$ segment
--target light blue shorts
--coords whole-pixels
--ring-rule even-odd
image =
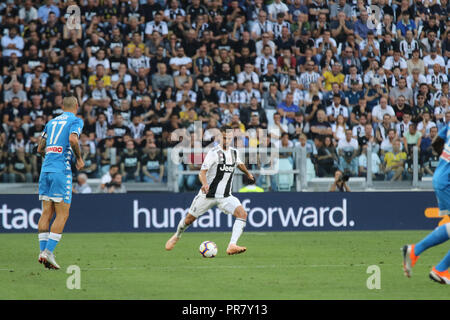
[[[59,172],[41,172],[39,180],[39,200],[44,200],[48,201],[59,202],[63,201],[69,204],[71,203],[72,193],[72,172],[65,173]]]

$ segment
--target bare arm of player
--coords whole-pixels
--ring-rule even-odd
[[[436,136],[432,142],[432,147],[435,152],[440,156],[444,148],[445,142],[446,141],[439,136]]]
[[[72,149],[74,153],[76,160],[76,168],[79,170],[83,168],[84,166],[84,162],[82,158],[78,140],[78,135],[74,133],[72,133],[69,137],[69,141]]]
[[[237,168],[243,172],[247,176],[250,181],[255,182],[255,180],[253,176],[248,170],[245,165],[245,164],[240,163],[242,164],[237,165]]]
[[[41,137],[39,142],[38,144],[37,151],[44,159],[45,155],[46,141],[46,138],[42,137]]]
[[[207,170],[201,170],[199,174],[199,179],[202,185],[201,189],[203,192],[203,193],[207,194],[209,190],[209,186],[207,182],[206,174]]]

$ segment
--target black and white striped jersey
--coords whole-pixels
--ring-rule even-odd
[[[446,76],[444,73],[440,73],[436,74],[434,72],[427,74],[427,84],[432,86],[436,89],[440,91],[442,87],[442,83],[448,82],[447,74]]]
[[[404,57],[408,60],[412,58],[412,54],[415,49],[420,50],[420,47],[418,41],[413,39],[410,43],[406,39],[401,41],[399,46],[400,50],[402,53],[403,57]]]
[[[320,77],[320,74],[316,72],[312,71],[314,72],[306,72],[302,73],[299,79],[299,83],[303,84],[304,89],[307,90],[308,90],[311,83],[317,83]]]
[[[231,195],[231,191],[233,176],[236,166],[243,163],[240,158],[237,149],[229,147],[226,151],[219,145],[213,148],[208,152],[202,165],[201,170],[207,170],[206,176],[209,187],[209,191],[206,196],[208,198],[223,198]]]

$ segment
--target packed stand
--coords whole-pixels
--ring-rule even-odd
[[[78,175],[75,193],[93,192],[87,184],[88,179],[100,178],[102,192],[127,192],[122,182],[131,181],[153,183],[167,182],[167,148],[180,143],[171,139],[171,132],[185,128],[193,142],[202,138],[194,122],[201,121],[203,131],[227,124],[242,134],[256,129],[256,138],[245,137],[244,146],[306,147],[308,158],[308,177],[332,177],[337,169],[351,176],[367,176],[367,151],[371,149],[373,178],[379,180],[411,179],[413,147],[419,147],[420,176],[432,175],[439,158],[431,149],[431,142],[441,127],[450,119],[448,74],[450,66],[449,0],[353,1],[294,0],[290,1],[196,0],[179,2],[175,0],[120,1],[116,0],[57,1],[47,0],[39,4],[30,0],[8,0],[0,4],[1,23],[0,132],[0,178],[2,182],[37,182],[42,160],[34,150],[46,122],[61,113],[63,96],[73,94],[79,99],[84,128],[79,140],[86,166]],[[204,154],[186,155],[180,170],[198,170]],[[199,182],[194,174],[179,178],[181,190],[195,190]],[[278,191],[276,176],[259,176],[258,185]],[[67,8],[71,5],[79,5],[81,17],[81,28],[70,27],[74,20]],[[295,168],[291,153],[281,153],[278,161],[287,160]],[[267,129],[271,136],[265,140],[258,129]],[[273,165],[276,159],[269,163],[252,166],[257,169]]]

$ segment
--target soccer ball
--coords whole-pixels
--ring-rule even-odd
[[[216,256],[218,251],[217,246],[214,242],[210,241],[206,241],[202,242],[199,248],[199,251],[203,257],[208,258],[212,258]]]

